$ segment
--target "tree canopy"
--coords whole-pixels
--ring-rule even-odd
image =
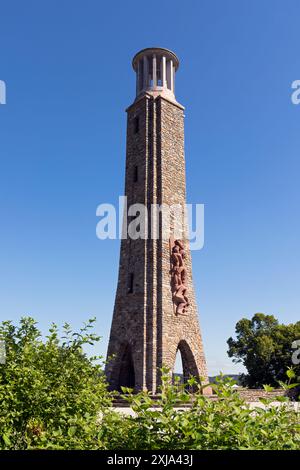
[[[272,315],[266,315],[262,313],[256,313],[251,320],[244,318],[237,322],[235,330],[236,335],[236,339],[230,337],[227,342],[229,347],[228,352],[229,357],[233,358],[233,362],[238,363],[242,363],[246,368],[249,374],[242,374],[241,379],[242,384],[251,388],[260,388],[265,384],[273,386],[278,386],[279,381],[284,381],[286,376],[286,370],[290,367],[294,367],[296,375],[300,375],[300,366],[292,363],[292,353],[293,355],[292,343],[297,340],[300,340],[300,321],[293,324],[280,324],[276,318]]]

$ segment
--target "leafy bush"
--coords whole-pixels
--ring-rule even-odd
[[[189,393],[179,383],[171,385],[169,371],[164,368],[162,376],[163,381],[159,399],[155,400],[145,392],[134,394],[128,389],[124,389],[124,396],[135,412],[135,417],[121,414],[112,409],[112,396],[107,390],[104,374],[98,357],[88,358],[82,348],[87,344],[94,344],[100,338],[89,332],[94,320],[89,321],[78,333],[73,333],[68,325],[64,325],[64,335],[60,339],[57,326],[53,324],[44,342],[33,319],[24,318],[17,327],[10,322],[3,322],[0,326],[0,338],[5,340],[7,357],[6,364],[0,364],[0,449],[140,449],[298,449],[300,445],[299,414],[285,406],[278,408],[268,406],[268,401],[264,400],[266,408],[252,411],[232,387],[234,381],[221,377],[213,386],[217,396],[217,400],[212,400],[202,394],[201,386],[191,377],[188,388],[194,393]],[[192,401],[191,408],[177,410],[177,405]],[[289,380],[294,375],[289,371]]]
[[[157,401],[152,399],[147,393],[132,394],[129,389],[124,389],[126,398],[135,412],[136,416],[121,416],[116,413],[110,413],[104,416],[99,437],[106,442],[106,449],[133,449],[137,450],[146,449],[199,449],[203,450],[214,449],[275,449],[279,450],[300,448],[300,415],[288,406],[269,406],[271,402],[265,399],[261,400],[265,407],[252,409],[240,397],[237,391],[232,388],[234,381],[228,378],[220,377],[214,387],[218,399],[213,400],[202,394],[200,385],[199,392],[191,395],[183,390],[178,394],[178,386],[170,384],[168,371],[164,369],[161,398]],[[178,411],[177,407],[192,400],[192,408]],[[197,387],[197,382],[192,378],[189,382],[190,387]]]
[[[106,390],[105,378],[97,357],[89,359],[83,351],[83,345],[93,344],[100,339],[89,332],[93,325],[94,320],[90,320],[78,333],[73,333],[68,324],[63,325],[64,336],[60,339],[57,326],[53,324],[44,343],[41,339],[41,335],[33,318],[23,318],[18,327],[7,321],[0,324],[0,339],[5,340],[6,352],[6,363],[0,365],[0,448],[5,449],[48,448],[54,449],[67,448],[77,448],[88,449],[94,447],[93,438],[98,428],[97,421],[97,414],[102,408],[110,406],[111,400]]]

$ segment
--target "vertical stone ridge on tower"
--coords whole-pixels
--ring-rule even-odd
[[[202,378],[206,383],[208,379],[193,284],[190,248],[186,234],[179,240],[175,240],[171,229],[170,239],[166,240],[161,235],[161,226],[158,239],[151,239],[151,204],[186,205],[186,193],[184,143],[184,108],[175,99],[175,73],[179,65],[178,59],[174,53],[166,49],[158,48],[147,48],[136,54],[133,60],[133,67],[136,73],[136,100],[127,110],[127,135],[125,189],[128,205],[139,203],[144,204],[148,209],[148,239],[121,239],[120,258],[118,283],[108,349],[106,373],[111,389],[118,389],[122,386],[132,387],[136,390],[148,390],[156,394],[160,381],[160,368],[164,365],[173,370],[177,351],[181,352],[184,376],[194,375]],[[181,256],[181,261],[172,257],[173,252]],[[124,222],[125,231],[130,220]],[[179,247],[174,252],[174,246]]]

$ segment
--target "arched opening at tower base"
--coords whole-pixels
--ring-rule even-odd
[[[193,354],[188,344],[185,340],[181,340],[178,345],[177,349],[175,362],[173,370],[173,383],[179,376],[179,383],[187,388],[190,388],[187,384],[188,380],[193,376],[197,378],[200,382],[199,374],[196,362]]]
[[[123,351],[120,367],[118,381],[118,385],[117,389],[121,392],[121,387],[125,387],[134,388],[135,386],[135,377],[134,364],[133,362],[131,346],[128,343]]]

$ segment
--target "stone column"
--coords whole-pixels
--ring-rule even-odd
[[[161,61],[161,65],[162,71],[161,70],[162,78],[162,85],[163,87],[167,87],[166,72],[166,58],[167,57],[163,56]]]
[[[143,58],[143,62],[144,78],[143,89],[146,89],[148,85],[149,81],[149,71],[148,62],[148,58],[149,57],[145,56]]]
[[[154,53],[153,58],[153,87],[154,89],[157,85],[157,73],[156,60],[156,56]]]
[[[170,63],[170,87],[172,92],[174,92],[174,78],[173,69],[174,71],[173,65],[173,61],[171,58]]]

